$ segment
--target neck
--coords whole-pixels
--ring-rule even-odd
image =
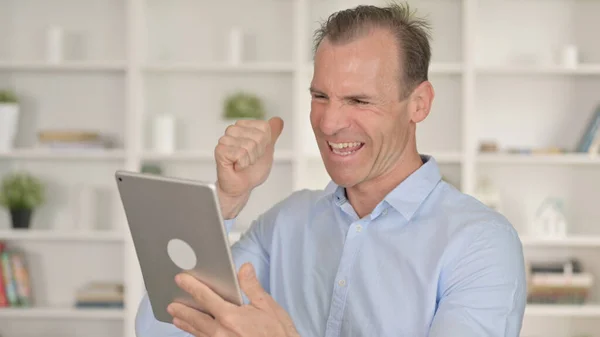
[[[377,177],[368,180],[351,187],[346,188],[347,197],[360,219],[373,211],[373,210],[385,197],[388,194],[410,175],[423,165],[423,162],[417,151],[416,146],[411,148],[407,147],[406,149],[391,168],[383,174]]]

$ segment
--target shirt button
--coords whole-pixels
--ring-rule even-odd
[[[338,285],[342,287],[345,286],[346,283],[345,280],[341,279],[343,280],[340,280],[338,281]]]
[[[388,214],[387,213],[387,209],[384,209],[382,213],[384,215]]]
[[[356,225],[356,230],[357,232],[361,232],[362,231],[362,227],[359,223],[359,225]]]

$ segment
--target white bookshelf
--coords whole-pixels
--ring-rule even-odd
[[[64,62],[59,64],[40,62],[0,62],[0,70],[5,71],[25,72],[64,71],[69,72],[73,71],[88,72],[124,72],[126,69],[125,63],[121,62],[74,62]]]
[[[37,319],[75,319],[114,320],[123,320],[125,317],[125,311],[118,309],[100,309],[51,307],[38,307],[33,309],[13,308],[0,308],[0,317],[11,319],[24,319],[28,318]]]
[[[55,326],[68,327],[60,336],[71,337],[78,328],[102,335],[133,337],[136,309],[143,292],[143,284],[112,179],[116,169],[138,170],[144,162],[161,164],[166,174],[214,181],[213,149],[226,124],[219,117],[224,95],[239,89],[252,91],[264,98],[269,115],[283,117],[286,126],[276,148],[275,165],[268,181],[255,192],[230,239],[233,243],[253,218],[291,192],[303,188],[323,188],[328,179],[316,149],[308,121],[309,97],[307,89],[312,75],[311,38],[315,23],[337,9],[381,1],[329,0],[270,0],[213,2],[140,0],[34,1],[0,2],[0,86],[16,89],[23,97],[26,116],[20,129],[17,150],[0,154],[0,175],[20,167],[34,172],[50,183],[51,201],[36,213],[30,232],[9,230],[7,213],[0,213],[0,238],[32,253],[33,290],[39,303],[32,309],[0,309],[0,333],[5,337],[38,334]],[[594,1],[547,0],[419,0],[410,3],[433,21],[433,58],[429,73],[436,92],[432,114],[418,129],[419,150],[435,156],[446,179],[467,193],[473,193],[480,177],[488,177],[498,186],[503,202],[503,212],[520,232],[527,258],[580,256],[585,267],[600,277],[600,267],[596,261],[600,252],[600,210],[589,201],[597,200],[600,189],[599,157],[584,154],[530,155],[478,153],[479,142],[494,139],[503,147],[573,147],[595,105],[600,103],[600,47],[597,42],[599,3]],[[583,306],[528,305],[522,336],[566,337],[574,333],[599,332],[600,287],[595,287],[591,303]],[[36,148],[33,141],[37,128],[83,128],[109,133],[120,140],[118,148],[104,151],[54,151]],[[97,219],[98,231],[71,231],[61,228],[68,207],[64,192],[71,185],[86,181],[102,187],[105,214]],[[124,310],[85,310],[68,307],[77,287],[88,281],[105,278],[123,281],[128,291]],[[564,197],[571,230],[565,239],[538,239],[527,231],[540,201],[550,195]],[[85,56],[54,65],[44,59],[44,26],[54,23],[87,35]],[[167,110],[178,118],[177,152],[167,154],[154,151],[149,144],[149,117]],[[235,23],[251,33],[256,46],[247,60],[239,64],[227,63],[227,30]],[[548,55],[569,42],[579,45],[583,63],[573,69],[549,62]],[[512,62],[507,60],[531,58],[537,52],[544,61]]]

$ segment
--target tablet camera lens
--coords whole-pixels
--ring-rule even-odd
[[[117,179],[120,181],[122,181],[122,178],[120,177]]]

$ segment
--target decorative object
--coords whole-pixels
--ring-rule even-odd
[[[63,52],[64,37],[63,30],[60,26],[52,25],[47,28],[46,33],[46,52],[47,62],[55,64],[62,62],[64,56]]]
[[[498,191],[488,178],[481,178],[476,187],[474,197],[490,208],[498,212],[501,212],[501,200],[500,195]]]
[[[0,90],[0,152],[8,152],[14,147],[15,139],[17,132],[20,109],[19,108],[19,103],[17,95],[13,92],[9,90]]]
[[[158,164],[148,163],[144,163],[141,168],[141,173],[145,173],[158,175],[162,175],[163,170],[162,169]]]
[[[153,150],[162,153],[172,153],[175,149],[175,120],[174,116],[166,114],[160,114],[155,116],[152,122]]]
[[[563,67],[572,69],[576,68],[579,62],[578,50],[577,46],[573,45],[567,45],[562,48],[561,53],[561,63]]]
[[[567,234],[567,223],[566,218],[563,212],[563,203],[561,199],[550,197],[544,200],[536,212],[535,219],[533,225],[535,235],[539,237],[565,237]]]
[[[22,171],[12,173],[6,176],[2,181],[0,188],[0,205],[6,207],[10,212],[13,228],[29,228],[33,212],[39,206],[45,201],[45,187],[39,179],[27,172]]]
[[[86,35],[85,31],[78,31],[72,30],[64,33],[63,57],[65,60],[72,61],[84,61],[87,57],[87,48],[88,50]]]
[[[95,221],[96,217],[97,192],[95,186],[88,184],[77,184],[71,188],[71,203],[70,201],[73,218],[74,227],[81,231],[86,232],[92,231],[96,229]]]
[[[266,114],[262,101],[257,95],[243,92],[238,92],[231,95],[226,98],[224,106],[223,116],[226,120],[247,119],[264,119]]]
[[[233,65],[238,65],[242,62],[243,48],[243,33],[240,28],[236,27],[232,27],[229,33],[229,58],[228,56],[229,62]]]

